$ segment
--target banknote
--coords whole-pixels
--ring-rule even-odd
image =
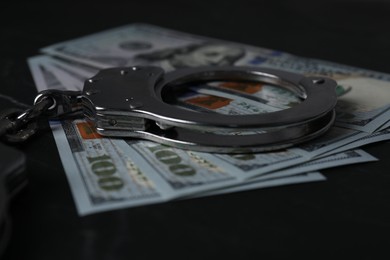
[[[206,154],[198,155],[217,164],[224,163],[225,167],[233,169],[241,174],[237,174],[237,178],[242,179],[250,178],[261,174],[290,166],[307,160],[322,151],[328,151],[336,148],[336,144],[340,146],[351,141],[355,138],[356,131],[352,130],[335,128],[327,135],[327,140],[318,139],[316,143],[311,143],[311,147],[305,147],[297,149],[293,148],[271,153],[250,154],[252,159],[246,158],[243,160],[243,156]],[[187,94],[185,97],[186,102],[192,101],[193,107],[204,107],[205,102],[199,103],[194,101],[200,93],[203,97],[203,101],[207,101],[208,109],[217,113],[232,114],[245,114],[276,111],[280,108],[259,102],[252,101],[241,96],[235,99],[231,98],[229,102],[220,102],[222,98],[226,100],[229,96],[225,93],[215,93],[215,91],[211,93],[209,89],[198,88],[196,96]],[[67,81],[67,78],[63,78],[57,73],[61,82]],[[266,89],[268,97],[272,93],[270,89]],[[212,96],[209,94],[214,94],[212,100],[204,100]],[[59,69],[51,67],[51,70],[54,71]],[[218,101],[214,98],[218,96]]]
[[[179,67],[198,65],[224,65],[231,64],[245,57],[247,51],[253,49],[254,53],[260,54],[266,57],[275,55],[274,51],[262,48],[240,45],[206,37],[193,35],[146,24],[132,24],[132,25],[120,27],[80,38],[52,45],[41,49],[43,53],[61,57],[68,60],[73,60],[93,67],[102,68],[124,66],[145,65],[156,65],[168,70],[172,70]],[[204,58],[199,59],[190,55],[195,52],[204,53]]]
[[[299,174],[305,173],[309,171],[319,171],[325,169],[331,168],[344,165],[360,163],[377,161],[378,159],[364,151],[360,149],[356,149],[354,150],[348,150],[341,152],[328,155],[315,159],[306,162],[284,169],[261,176],[253,179],[252,181],[263,181],[269,179],[284,177]]]
[[[158,190],[153,182],[149,180],[127,154],[122,151],[109,138],[97,138],[94,134],[89,131],[90,126],[84,121],[65,121],[61,122],[52,122],[51,125],[56,142],[60,152],[61,158],[72,192],[78,211],[80,215],[126,207],[151,204],[167,200]]]
[[[361,147],[368,144],[390,140],[390,128],[385,128],[385,129],[371,133],[367,133],[360,137],[354,141],[347,144],[341,147],[337,148],[332,151],[324,153],[321,155],[326,156],[334,153],[338,153],[347,150],[354,149],[358,147]]]
[[[74,121],[52,122],[53,131],[78,210],[80,215],[119,208],[156,203],[174,199],[223,193],[308,181],[325,180],[322,175],[313,171],[338,165],[375,160],[361,150],[347,151],[368,143],[386,139],[386,134],[376,135],[379,130],[386,130],[386,123],[389,118],[389,75],[319,60],[303,58],[277,51],[187,34],[144,24],[135,24],[43,48],[43,52],[52,56],[42,55],[28,60],[38,91],[49,88],[81,90],[85,80],[92,76],[100,69],[114,66],[157,65],[168,71],[183,67],[209,65],[248,65],[283,69],[309,75],[325,75],[337,79],[342,94],[337,109],[337,126],[319,139],[304,145],[271,153],[228,155],[202,153],[177,149],[150,142],[101,138],[85,120]],[[202,86],[191,86],[191,95],[178,100],[183,102],[178,104],[220,113],[235,114],[262,113],[285,109],[302,102],[298,97],[285,91],[280,92],[274,86],[256,83],[244,86],[229,82],[216,82]],[[213,96],[229,102],[219,102],[222,106],[201,107],[199,100],[209,99]],[[373,93],[382,97],[372,101]]]
[[[217,162],[216,164],[222,165],[224,163],[220,160],[216,160],[216,158],[221,158],[230,163],[225,167],[233,167],[235,173],[239,172],[236,177],[246,179],[245,175],[252,177],[258,175],[295,165],[303,162],[344,145],[366,136],[366,134],[353,130],[342,128],[334,127],[328,134],[323,137],[297,148],[289,149],[273,153],[248,154],[240,155],[220,155],[200,153],[203,158],[207,157],[210,161]],[[170,151],[176,153],[181,153],[176,151]],[[139,147],[138,150],[142,150]]]
[[[287,168],[287,169],[278,171],[249,180],[239,185],[204,192],[204,193],[193,195],[189,197],[196,197],[217,195],[260,188],[265,181],[269,185],[274,182],[276,186],[277,183],[282,180],[286,181],[293,177],[293,180],[297,181],[301,178],[309,176],[313,178],[318,178],[318,180],[325,180],[324,176],[319,175],[319,172],[315,172],[326,168],[330,168],[344,165],[367,162],[377,161],[378,159],[360,149],[352,150],[313,160]]]
[[[188,157],[184,165],[184,159],[177,163],[177,157],[160,148],[154,143],[130,146],[122,140],[103,138],[97,134],[87,121],[80,119],[72,121],[68,120],[62,121],[51,121],[51,127],[70,186],[79,215],[85,215],[110,210],[159,203],[175,198],[192,194],[200,194],[197,196],[207,196],[200,192],[237,184],[234,175],[230,175],[227,170],[213,164],[194,154]],[[56,78],[44,65],[39,63],[41,57],[35,57],[28,60],[35,82],[39,89],[65,89]],[[286,178],[275,178],[271,181],[264,181],[260,184],[250,185],[239,190],[269,187],[304,182],[324,180],[325,178],[318,173]],[[138,162],[137,157],[143,156],[143,153],[128,153],[128,147],[135,150],[140,147],[145,148],[154,155],[155,162],[159,162],[167,166],[164,171],[156,172],[148,172],[144,162]],[[177,178],[163,182],[163,177],[168,174],[173,174]],[[199,173],[199,177],[194,177],[194,172]],[[171,185],[171,189],[167,189],[167,185]],[[161,173],[160,180],[157,174]],[[124,151],[121,147],[125,147]]]
[[[327,134],[308,143],[300,146],[275,152],[252,154],[239,155],[227,154],[216,154],[198,153],[199,156],[217,165],[222,165],[227,168],[236,173],[236,177],[240,180],[248,179],[304,162],[352,142],[367,135],[366,133],[351,129],[338,127],[333,127]],[[179,101],[186,104],[191,104],[191,108],[200,111],[199,108],[217,113],[230,114],[245,114],[271,112],[295,105],[297,101],[294,96],[283,94],[287,92],[271,86],[263,88],[259,91],[253,91],[253,89],[258,90],[256,86],[251,86],[251,90],[244,91],[247,93],[257,93],[257,99],[264,99],[264,97],[269,97],[271,101],[271,105],[260,102],[255,102],[247,95],[234,96],[226,92],[220,91],[222,85],[227,83],[220,83],[218,89],[208,88],[203,85],[197,86],[191,93],[187,93],[182,97],[177,98]],[[172,149],[171,153],[181,154],[186,157],[186,151],[180,151]],[[230,85],[229,84],[228,89],[242,89],[244,88]],[[276,101],[278,95],[284,95],[281,103]],[[67,81],[67,78],[59,78],[63,82]],[[266,94],[260,94],[264,88]],[[54,71],[59,68],[50,68]],[[235,131],[233,134],[242,134]],[[68,77],[73,77],[69,73]],[[138,147],[138,151],[143,150]],[[128,152],[134,152],[133,150]]]
[[[35,83],[36,87],[38,91],[42,91],[48,89],[71,90],[80,90],[78,89],[73,89],[69,86],[65,87],[59,80],[57,76],[50,70],[49,71],[47,67],[43,61],[47,59],[46,58],[45,56],[40,55],[28,59],[27,61]]]
[[[390,116],[390,108],[389,104],[390,96],[390,78],[389,74],[344,65],[322,60],[306,58],[278,51],[194,35],[146,24],[133,24],[49,46],[42,48],[42,52],[67,60],[74,61],[97,68],[104,68],[116,66],[152,65],[160,66],[168,71],[184,67],[211,65],[246,65],[280,69],[310,75],[322,75],[334,78],[338,83],[346,88],[351,87],[351,93],[340,98],[337,107],[338,112],[337,125],[367,132],[373,132],[381,126]]]
[[[205,192],[201,194],[196,194],[189,197],[197,197],[204,196],[224,194],[229,193],[247,190],[261,187],[265,181],[269,183],[282,180],[287,181],[291,176],[296,181],[305,176],[310,176],[313,178],[318,177],[318,180],[325,180],[324,176],[319,176],[319,170],[345,165],[359,163],[377,161],[378,159],[360,149],[352,150],[313,160],[287,168],[287,169],[274,172],[246,181],[242,184],[228,187],[221,189],[217,189]]]
[[[306,178],[310,175],[312,179],[317,178],[318,181],[325,180],[325,177],[318,172],[314,172],[322,169],[351,164],[358,163],[377,161],[378,159],[360,149],[357,149],[327,156],[313,160],[287,168],[287,169],[274,172],[270,174],[261,176],[247,181],[242,184],[221,189],[217,189],[205,192],[201,194],[196,194],[189,197],[194,197],[218,195],[260,188],[265,181],[270,186],[272,182],[276,184],[281,180],[288,181],[286,180],[297,181],[301,178]]]

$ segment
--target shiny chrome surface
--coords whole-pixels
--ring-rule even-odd
[[[177,70],[166,74],[160,67],[132,67],[130,68],[115,68],[103,70],[93,77],[85,82],[83,93],[84,98],[85,114],[95,122],[98,131],[101,135],[120,137],[132,137],[150,140],[181,148],[210,152],[235,153],[253,151],[267,151],[286,147],[309,140],[318,136],[327,131],[334,121],[334,107],[337,101],[336,91],[336,82],[328,78],[308,77],[293,73],[278,70],[249,67],[203,67]],[[302,103],[289,109],[262,114],[246,115],[228,115],[209,113],[202,113],[181,109],[165,102],[163,96],[188,82],[219,81],[253,81],[277,85],[291,91],[303,99]],[[266,131],[266,133],[243,135],[214,134],[213,131],[232,131],[230,130],[253,131]]]

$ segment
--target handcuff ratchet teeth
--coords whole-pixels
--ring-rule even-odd
[[[270,151],[284,148],[310,140],[326,132],[332,125],[335,119],[335,106],[337,101],[336,88],[337,83],[331,79],[323,77],[308,77],[298,74],[279,70],[253,67],[232,66],[187,68],[165,73],[160,67],[144,66],[138,67],[112,68],[102,70],[91,78],[85,81],[84,88],[80,96],[84,115],[93,122],[99,134],[110,137],[129,137],[149,140],[175,147],[197,151],[224,153],[240,153]],[[300,104],[280,111],[259,114],[241,115],[231,115],[212,113],[202,113],[181,108],[166,102],[168,96],[183,85],[190,83],[202,83],[212,81],[247,81],[264,83],[279,86],[292,92],[303,100]],[[250,132],[242,135],[228,134],[236,130]]]

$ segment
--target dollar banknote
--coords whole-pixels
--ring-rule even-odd
[[[302,170],[278,171],[247,181],[240,177],[243,172],[238,171],[230,166],[224,166],[215,160],[207,160],[208,154],[180,150],[149,142],[141,142],[113,140],[99,136],[85,120],[76,121],[52,122],[52,128],[79,213],[81,215],[127,207],[163,202],[172,199],[209,195],[304,182],[325,180],[323,176],[317,172],[308,173]],[[281,163],[279,168],[285,169],[290,165],[296,165],[307,161],[306,153],[300,154],[295,154],[290,150],[277,153],[235,155],[241,159],[245,160],[254,155],[267,164],[274,166],[269,168],[268,172],[273,170],[277,164]],[[41,89],[52,88],[64,88],[51,70],[45,68],[46,63],[40,64],[41,56],[28,60],[36,83]],[[362,156],[357,160],[351,162],[349,156],[339,155],[338,159],[322,161],[325,167],[340,165],[343,160],[347,163],[353,163],[373,160],[370,156]],[[312,170],[321,169],[321,162],[313,165]],[[310,167],[301,169],[310,171]],[[285,163],[291,160],[295,163]]]
[[[204,196],[200,191],[206,191],[231,186],[236,186],[239,182],[235,175],[230,173],[230,169],[225,169],[206,160],[197,155],[180,151],[175,155],[151,142],[146,143],[136,142],[131,146],[122,140],[106,138],[102,138],[87,121],[80,119],[78,120],[52,121],[51,126],[53,133],[74,199],[79,215],[85,215],[109,210],[163,202],[171,199],[193,195]],[[46,69],[44,64],[39,63],[41,57],[29,58],[29,64],[35,81],[39,89],[64,89],[51,71]],[[263,181],[254,185],[243,186],[240,190],[269,187],[304,182],[325,180],[319,172],[297,176],[291,176],[287,178],[275,178],[271,181]],[[165,166],[166,167],[149,171],[151,166],[146,161],[154,159],[158,167]],[[150,156],[145,160],[141,159],[145,152],[150,152],[154,157]],[[138,152],[128,152],[130,148]],[[169,178],[170,174],[176,178]]]
[[[337,127],[333,127],[326,135],[307,144],[293,148],[283,150],[276,152],[239,155],[224,155],[200,153],[198,155],[218,165],[223,165],[236,173],[236,177],[241,180],[251,178],[273,171],[294,165],[306,161],[322,154],[333,150],[339,147],[363,137],[366,133],[350,129]],[[245,114],[277,111],[284,108],[297,100],[291,99],[293,102],[289,102],[287,97],[284,98],[284,104],[277,104],[274,102],[270,105],[252,101],[251,99],[240,96],[234,100],[230,94],[219,92],[215,90],[206,89],[198,86],[195,94],[185,95],[185,102],[192,102],[192,107],[197,107],[218,113],[229,114]],[[275,92],[271,92],[272,88],[265,88],[267,97],[275,97],[281,93],[280,89]],[[199,100],[199,94],[203,100],[202,104],[193,100]],[[48,66],[53,71],[57,70],[58,68]],[[222,102],[221,99],[227,100],[230,96],[229,102]],[[171,153],[178,153],[176,150],[172,149]],[[66,81],[67,77],[61,80]],[[143,150],[138,147],[138,151]],[[207,106],[204,105],[207,100]]]
[[[291,167],[266,174],[262,176],[253,179],[252,181],[261,181],[269,179],[277,178],[299,174],[305,173],[309,171],[321,171],[319,170],[335,167],[349,164],[353,164],[367,162],[377,161],[378,159],[364,151],[360,149],[356,149],[354,150],[348,150],[330,155],[326,155]]]
[[[321,174],[313,171],[345,164],[373,161],[374,158],[360,150],[350,150],[372,142],[389,140],[386,127],[389,117],[389,75],[319,60],[303,58],[277,51],[187,34],[144,24],[134,24],[43,48],[44,55],[33,57],[28,60],[38,90],[51,89],[81,90],[85,80],[94,75],[100,69],[114,66],[157,65],[168,71],[183,67],[209,65],[249,65],[283,69],[308,75],[326,75],[338,80],[340,100],[337,109],[337,125],[323,137],[301,146],[270,153],[253,153],[234,155],[211,154],[189,151],[163,146],[152,142],[103,138],[97,134],[88,122],[82,120],[51,123],[54,135],[78,211],[80,215],[121,208],[156,203],[174,199],[188,198],[303,182],[325,180]],[[251,84],[241,85],[229,82],[215,82],[205,85],[190,86],[190,94],[177,98],[177,105],[202,111],[230,114],[266,113],[283,109],[299,104],[302,100],[291,93],[266,84]],[[367,97],[373,98],[372,92],[382,97],[372,102]]]
[[[364,134],[357,139],[341,147],[337,148],[332,151],[321,154],[324,156],[334,153],[343,152],[341,151],[349,150],[369,144],[390,140],[390,128],[385,128],[385,129],[372,133],[368,133]]]

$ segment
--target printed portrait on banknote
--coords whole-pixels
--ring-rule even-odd
[[[237,45],[231,45],[215,42],[207,42],[205,43],[189,45],[182,47],[166,49],[156,51],[144,54],[137,55],[135,60],[143,60],[143,63],[168,63],[170,67],[177,68],[204,66],[222,66],[233,65],[238,60],[242,58],[245,54],[245,50]]]

